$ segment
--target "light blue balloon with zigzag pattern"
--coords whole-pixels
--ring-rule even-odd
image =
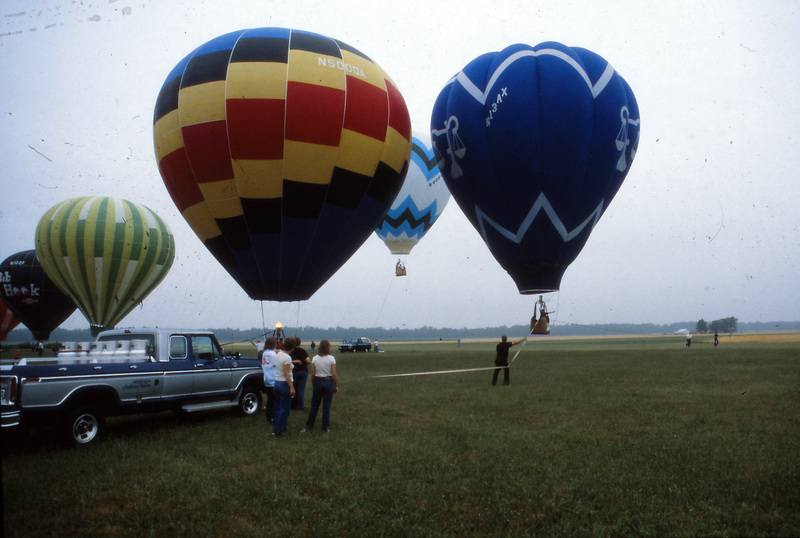
[[[421,136],[413,136],[411,159],[408,172],[402,187],[386,215],[375,230],[377,235],[381,238],[394,255],[408,255],[411,250],[423,237],[441,214],[449,199],[450,195],[437,164],[437,160],[431,147],[423,141]]]

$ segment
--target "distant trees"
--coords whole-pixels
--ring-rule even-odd
[[[731,317],[712,321],[709,325],[702,317],[697,323],[695,332],[699,333],[714,332],[729,333],[738,332],[738,319],[734,317]]]
[[[727,333],[738,332],[738,319],[734,317],[726,318],[712,321],[710,325],[710,332],[716,332]]]

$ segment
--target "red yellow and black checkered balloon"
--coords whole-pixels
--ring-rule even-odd
[[[197,48],[172,70],[159,93],[154,112],[154,142],[159,171],[173,200],[195,233],[252,299],[285,301],[306,300],[324,284],[369,236],[393,202],[406,174],[412,144],[409,114],[402,95],[385,72],[361,52],[340,41],[312,33],[281,28],[258,28],[225,34]]]

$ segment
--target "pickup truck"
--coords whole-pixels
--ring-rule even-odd
[[[372,346],[369,338],[362,337],[357,339],[343,340],[338,347],[340,353],[349,352],[364,351],[369,352]]]
[[[102,331],[94,342],[67,343],[55,358],[22,359],[15,364],[0,367],[0,407],[3,429],[48,424],[55,426],[65,440],[77,446],[93,443],[105,429],[104,418],[110,416],[171,410],[189,412],[225,407],[236,408],[242,416],[255,415],[262,406],[263,373],[258,359],[225,354],[213,333],[206,331],[190,331],[159,329],[129,329]]]

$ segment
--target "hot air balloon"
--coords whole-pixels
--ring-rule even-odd
[[[534,47],[519,44],[477,57],[447,83],[436,100],[431,120],[433,145],[449,191],[503,268],[509,273],[523,295],[557,291],[567,266],[574,261],[630,169],[639,141],[639,110],[631,88],[606,60],[591,51],[546,41]]]
[[[387,246],[393,255],[407,255],[422,238],[441,214],[450,197],[449,193],[437,165],[438,160],[431,149],[420,137],[414,136],[412,142],[411,163],[401,189],[388,212],[383,218],[375,231]],[[399,259],[396,269],[397,276],[406,275],[405,264]]]
[[[46,273],[61,290],[72,299],[90,323],[93,335],[113,327],[141,302],[164,278],[172,265],[175,253],[175,241],[166,224],[152,210],[129,201],[105,197],[81,197],[64,201],[50,208],[39,221],[35,235],[36,253]]]
[[[75,311],[76,306],[71,299],[60,290],[46,274],[34,250],[27,250],[12,255],[0,264],[0,272],[3,276],[2,298],[17,319],[30,329],[35,340],[47,340],[51,332],[67,319]]]
[[[394,200],[406,173],[411,149],[410,119],[403,97],[387,74],[364,54],[340,41],[312,33],[282,28],[258,28],[229,33],[202,45],[176,65],[164,83],[157,100],[154,115],[154,144],[159,170],[174,203],[205,246],[252,299],[285,301],[306,300],[324,284],[368,237]]]
[[[0,301],[0,342],[6,341],[8,333],[12,331],[19,323],[19,321],[8,308],[4,301]]]

